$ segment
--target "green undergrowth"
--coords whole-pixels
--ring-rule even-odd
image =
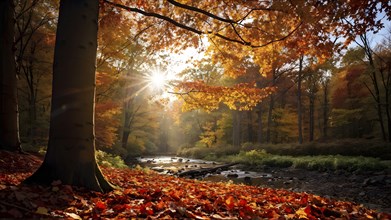
[[[317,156],[297,156],[275,155],[267,153],[265,150],[250,150],[252,151],[240,152],[239,154],[227,156],[219,158],[220,161],[229,162],[237,162],[246,166],[254,168],[267,166],[271,167],[288,168],[288,167],[305,169],[309,170],[328,171],[341,170],[352,171],[378,171],[391,168],[391,160],[381,160],[377,158],[358,156],[327,155]]]
[[[96,157],[98,164],[103,166],[110,167],[122,168],[126,168],[128,167],[125,163],[123,159],[119,156],[114,155],[100,150],[97,150],[96,153]]]
[[[255,168],[268,166],[273,167],[287,168],[289,167],[323,171],[328,170],[365,171],[374,171],[387,169],[391,169],[391,144],[380,140],[356,139],[340,139],[338,140],[319,142],[313,142],[301,144],[290,143],[278,144],[257,144],[248,142],[239,147],[226,146],[204,147],[189,147],[181,148],[178,152],[178,156],[196,158],[200,158],[213,161],[234,162],[238,162],[250,168]]]
[[[337,140],[325,142],[311,142],[300,144],[295,143],[277,144],[264,144],[244,143],[241,147],[241,151],[260,150],[264,150],[269,153],[275,155],[300,156],[310,156],[331,155],[354,156],[361,156],[379,158],[385,160],[391,160],[391,143],[387,143],[383,141],[379,140],[355,139],[344,139],[340,140]]]

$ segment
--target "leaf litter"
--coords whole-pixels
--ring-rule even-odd
[[[150,170],[136,169],[121,169],[102,167],[102,171],[110,182],[121,188],[108,193],[93,192],[79,187],[64,185],[59,181],[54,181],[51,186],[18,185],[42,163],[42,158],[32,155],[18,154],[0,150],[0,218],[54,218],[77,219],[123,219],[136,218],[159,219],[259,219],[391,219],[391,214],[369,209],[359,204],[347,201],[334,200],[307,193],[297,193],[282,189],[260,188],[260,187],[201,181],[162,175]]]

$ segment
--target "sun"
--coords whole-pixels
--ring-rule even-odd
[[[164,89],[165,85],[167,84],[167,80],[165,75],[159,71],[155,72],[153,72],[149,77],[150,85],[153,89],[160,90]]]
[[[166,71],[163,71],[159,68],[151,68],[152,71],[148,73],[145,74],[146,87],[147,87],[151,90],[156,92],[157,91],[158,93],[163,92],[168,89],[170,79]]]

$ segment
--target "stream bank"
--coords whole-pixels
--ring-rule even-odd
[[[219,182],[228,182],[251,185],[262,187],[278,188],[282,188],[297,192],[305,192],[320,195],[325,197],[351,201],[361,204],[363,204],[367,207],[381,211],[391,213],[391,170],[386,170],[379,172],[367,172],[353,173],[342,170],[320,172],[301,169],[264,167],[255,170],[244,167],[240,165],[231,166],[226,170],[221,170],[201,176],[195,177],[201,180]],[[222,163],[188,158],[165,156],[158,156],[154,157],[144,157],[138,158],[138,163],[143,167],[147,167],[162,174],[171,175],[176,175],[182,172],[198,169],[211,168],[222,165]]]

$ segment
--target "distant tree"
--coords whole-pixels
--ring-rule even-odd
[[[18,93],[21,117],[21,123],[26,125],[27,129],[21,130],[22,139],[27,136],[29,140],[34,143],[41,137],[43,132],[37,132],[44,127],[49,127],[43,125],[44,118],[38,116],[45,114],[38,105],[45,105],[50,98],[50,94],[46,91],[51,89],[44,88],[47,81],[51,81],[51,72],[48,67],[52,65],[53,48],[54,44],[54,25],[53,21],[56,14],[54,7],[56,7],[55,3],[51,2],[45,2],[36,0],[28,1],[23,1],[17,0],[15,9],[16,13],[16,37],[15,41],[17,68],[17,74],[20,80]]]

